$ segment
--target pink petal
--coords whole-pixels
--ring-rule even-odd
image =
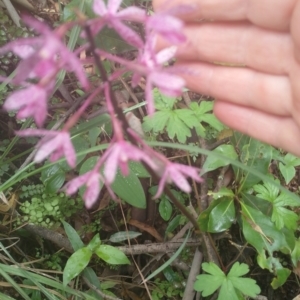
[[[95,172],[93,172],[93,173],[88,180],[86,187],[86,190],[83,196],[83,198],[85,201],[85,205],[87,208],[91,208],[92,206],[96,201],[100,193],[101,188],[100,185],[100,175]]]
[[[126,42],[138,48],[142,48],[144,44],[142,40],[138,34],[120,21],[116,19],[111,19],[110,22],[111,25]]]
[[[89,177],[91,173],[91,171],[90,171],[73,179],[66,184],[64,188],[67,194],[70,195],[74,194],[79,188],[85,184]]]
[[[47,112],[47,93],[45,89],[41,88],[37,85],[32,85],[25,89],[18,91],[12,93],[7,99],[3,107],[4,109],[9,111],[14,110],[20,110],[18,117],[23,118],[33,116],[38,126],[42,125],[46,118]]]
[[[66,137],[65,143],[63,145],[64,156],[65,156],[68,163],[70,167],[75,168],[76,164],[76,153],[73,146],[72,142],[71,142],[69,133],[66,133],[67,136]]]
[[[160,51],[156,54],[156,60],[158,64],[162,64],[168,61],[173,58],[174,58],[175,54],[176,54],[177,48],[176,46],[173,46],[166,48]]]
[[[107,9],[105,4],[103,0],[94,0],[93,5],[93,12],[94,10],[95,14],[97,14],[101,16],[103,16],[107,13]]]
[[[180,171],[175,168],[170,167],[169,170],[169,176],[174,184],[175,184],[183,191],[187,193],[189,193],[191,192],[191,188],[186,178],[180,172]]]
[[[117,12],[122,2],[122,0],[108,0],[107,8],[109,13],[114,14]]]
[[[106,159],[104,171],[105,178],[108,184],[114,183],[113,182],[115,178],[118,166],[118,163],[120,151],[119,147],[116,144],[106,151],[109,151],[107,159]]]
[[[168,96],[175,97],[181,95],[183,87],[184,87],[185,83],[184,79],[176,75],[170,74],[165,72],[161,72],[155,71],[157,72],[152,72],[148,79],[152,81],[164,94]]]
[[[123,19],[127,20],[125,21],[143,22],[145,21],[146,17],[146,11],[137,7],[132,6],[122,10],[118,13],[118,18]]]
[[[52,131],[41,129],[23,129],[25,130],[17,131],[16,130],[16,134],[19,136],[25,137],[30,136],[43,136],[45,135],[49,136],[53,136],[57,135],[57,133],[56,131]]]
[[[159,33],[164,38],[170,42],[176,44],[181,43],[186,41],[185,35],[182,32],[183,28],[183,24],[184,25],[182,21],[172,16],[165,14],[157,14],[148,18],[148,19],[146,24],[147,28],[152,29]]]
[[[34,161],[38,163],[42,161],[47,158],[50,154],[54,152],[55,150],[60,148],[64,142],[63,138],[60,134],[56,134],[58,135],[52,139],[48,140],[45,142],[41,141],[41,145],[38,149],[34,159]]]
[[[164,190],[164,188],[165,184],[168,179],[168,173],[166,169],[165,171],[160,179],[157,192],[154,197],[154,199],[156,199],[160,197]]]
[[[70,70],[74,72],[79,80],[83,88],[87,89],[89,86],[89,82],[84,71],[83,65],[82,65],[80,61],[74,54],[70,52],[65,54],[69,55],[68,56],[67,60],[67,64]]]
[[[152,92],[153,86],[151,80],[148,78],[147,78],[145,90],[145,98],[147,102],[147,112],[149,116],[152,116],[155,111],[155,108],[153,94],[153,90]]]
[[[12,47],[12,51],[18,56],[23,59],[25,59],[32,55],[35,51],[33,47],[29,45],[17,45]]]

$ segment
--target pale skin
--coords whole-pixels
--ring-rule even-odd
[[[230,127],[265,142],[300,156],[300,1],[295,0],[168,0],[153,0],[153,4],[156,10],[167,9],[183,4],[192,6],[191,13],[178,16],[187,22],[185,32],[188,42],[179,46],[177,56],[179,65],[188,66],[192,73],[184,75],[189,88],[199,93],[213,96],[216,100],[214,111],[217,117],[224,123]],[[216,65],[212,62],[219,62],[237,66],[233,67]]]

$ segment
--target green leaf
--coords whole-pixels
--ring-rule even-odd
[[[88,249],[92,252],[94,252],[96,248],[100,246],[101,244],[101,242],[99,234],[96,234],[92,239],[87,246]]]
[[[146,116],[142,125],[144,132],[150,132],[151,130],[155,133],[159,133],[163,131],[163,130],[166,126],[167,122],[169,118],[170,112],[171,111],[168,110],[164,111],[158,111],[153,114],[153,116]]]
[[[161,93],[159,89],[158,88],[154,88],[153,91],[153,96],[155,104],[155,108],[158,110],[171,110],[177,100],[177,99],[173,97],[169,97]]]
[[[89,140],[91,148],[92,147],[94,147],[96,145],[97,139],[101,132],[102,131],[100,127],[95,127],[91,129],[90,129],[88,133]]]
[[[44,184],[52,177],[57,173],[62,172],[62,170],[59,166],[58,164],[51,165],[48,167],[46,166],[50,163],[47,162],[43,165],[48,168],[46,168],[42,170],[41,175],[41,179]]]
[[[84,243],[82,242],[80,237],[76,231],[71,225],[66,222],[62,220],[63,225],[67,236],[74,250],[75,251],[76,251],[81,248],[84,247]]]
[[[194,285],[194,289],[201,292],[204,297],[208,296],[212,294],[221,286],[220,290],[218,300],[224,300],[233,299],[240,300],[240,292],[246,296],[255,297],[260,293],[260,289],[254,280],[248,278],[244,278],[240,277],[248,273],[250,268],[245,264],[241,264],[237,262],[233,265],[230,271],[227,276],[220,269],[218,266],[211,262],[209,263],[203,263],[202,267],[204,271],[211,275],[204,274],[197,276],[197,279]]]
[[[80,176],[81,175],[90,171],[95,167],[95,165],[97,162],[99,158],[98,156],[94,156],[90,157],[86,160],[85,161],[81,166],[79,172]]]
[[[202,296],[205,297],[210,295],[214,293],[221,285],[224,279],[224,274],[220,276],[216,276],[206,275],[205,274],[197,276],[197,280],[196,280],[194,285],[194,289],[199,292],[202,292]]]
[[[278,288],[284,284],[288,278],[290,276],[291,272],[289,269],[285,268],[277,268],[276,270],[276,274],[277,276],[272,280],[271,287],[272,285],[273,289],[277,289]]]
[[[274,148],[244,135],[235,132],[232,138],[232,142],[236,149],[239,154],[239,158],[241,162],[245,165],[250,167],[253,171],[258,172],[262,174],[268,174],[268,170],[273,154],[273,150]],[[236,181],[240,183],[240,190],[246,190],[251,189],[254,185],[261,181],[259,177],[251,172],[245,170],[241,168],[236,168],[234,165],[233,167],[236,177]]]
[[[110,236],[109,240],[114,243],[118,243],[121,242],[129,240],[127,239],[132,239],[136,238],[141,235],[141,233],[132,231],[125,231],[121,232],[118,232]]]
[[[107,263],[115,265],[120,264],[130,264],[130,262],[124,253],[115,247],[108,245],[101,245],[96,249],[95,250],[95,254]]]
[[[208,209],[207,209],[201,213],[198,220],[201,230],[215,233],[224,231],[229,228],[235,219],[235,209],[233,199],[224,197],[224,198],[219,199],[212,202]]]
[[[234,198],[235,195],[234,194],[232,190],[225,187],[221,187],[219,191],[217,192],[208,192],[208,196],[212,196],[212,198],[216,200],[217,199],[219,199],[225,197],[230,198]]]
[[[300,240],[298,239],[295,244],[295,246],[291,254],[292,261],[294,266],[296,267],[298,262],[300,259]]]
[[[72,136],[87,132],[95,128],[102,130],[107,131],[108,128],[106,128],[111,126],[110,116],[108,114],[104,114],[102,115],[101,115],[86,121],[83,121],[77,125],[72,128],[71,131],[70,130]]]
[[[165,231],[165,235],[166,237],[169,233],[173,233],[175,230],[180,224],[180,223],[182,216],[180,215],[175,216],[170,222],[169,221],[167,227]]]
[[[115,179],[115,180],[111,186],[112,189],[120,198],[133,206],[140,208],[146,208],[146,199],[143,187],[142,186],[140,181],[136,175],[130,170],[129,175],[125,177],[121,173],[119,169],[118,170]]]
[[[170,139],[175,139],[175,135],[180,143],[185,143],[187,138],[191,136],[191,132],[189,127],[179,118],[177,113],[175,112],[177,111],[170,111],[169,116],[169,117],[166,128],[168,135]]]
[[[63,283],[65,287],[71,280],[77,276],[85,269],[89,262],[92,255],[92,251],[86,247],[83,247],[72,254],[68,260],[63,272]]]
[[[225,159],[224,159],[211,155],[206,160],[203,166],[203,169],[202,174],[217,169],[217,168],[225,166],[229,164],[229,162]],[[236,159],[237,157],[236,151],[232,145],[223,145],[219,146],[211,152],[213,152],[225,156],[231,159]]]
[[[129,168],[134,174],[140,178],[147,178],[151,177],[147,170],[145,168],[142,163],[134,161],[130,161],[128,164]]]
[[[160,202],[159,205],[159,212],[161,217],[166,221],[168,221],[170,218],[172,214],[173,210],[173,208],[171,204],[167,198],[166,197],[162,197]]]
[[[270,218],[258,210],[252,208],[242,203],[242,209],[243,231],[244,235],[246,239],[249,243],[255,247],[259,254],[263,253],[266,249],[270,256],[275,251],[285,248],[289,249],[289,246],[286,241],[285,237],[284,232],[276,228],[275,224],[270,220]]]
[[[63,172],[59,172],[57,173],[56,173],[45,182],[45,192],[49,194],[54,193],[56,193],[63,185],[65,181],[65,173]]]
[[[290,165],[284,165],[284,164],[280,162],[279,165],[279,169],[281,173],[285,180],[286,184],[289,184],[290,182],[294,177],[296,173],[294,166]]]

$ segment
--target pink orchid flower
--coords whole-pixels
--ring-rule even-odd
[[[14,83],[19,84],[29,78],[46,78],[46,80],[54,80],[54,76],[63,68],[71,72],[73,71],[76,75],[84,88],[88,88],[89,84],[80,61],[73,52],[68,49],[62,40],[64,34],[68,28],[62,26],[57,28],[56,30],[51,30],[45,23],[41,22],[34,18],[24,15],[23,20],[26,24],[34,29],[42,35],[32,38],[24,38],[13,41],[0,48],[0,55],[10,51],[19,56],[22,60],[19,64],[17,70],[17,74],[13,81]]]
[[[104,180],[100,174],[96,169],[94,169],[90,171],[73,179],[66,184],[65,186],[65,190],[68,195],[71,195],[78,191],[81,186],[86,185],[86,189],[83,196],[84,201],[87,208],[91,208],[96,201],[100,193],[101,189],[101,181],[104,182]]]
[[[138,48],[143,47],[143,42],[138,34],[123,23],[122,20],[142,22],[146,19],[146,12],[139,8],[131,6],[118,12],[119,9],[122,2],[122,0],[108,0],[107,6],[103,0],[94,0],[93,7],[94,12],[103,18],[99,19],[91,20],[91,30],[94,35],[99,31],[106,25],[107,25],[115,29],[125,41],[134,46]]]
[[[73,145],[71,141],[69,132],[63,131],[58,132],[58,131],[45,130],[41,129],[26,129],[18,132],[17,131],[17,135],[22,137],[35,136],[44,136],[39,142],[36,146],[37,150],[34,160],[37,164],[45,160],[50,154],[50,161],[55,161],[61,158],[61,157],[65,157],[70,167],[74,168],[76,165],[76,153],[74,149]]]
[[[175,56],[176,51],[177,47],[173,46],[166,48],[156,53],[155,50],[156,37],[152,35],[148,37],[146,44],[144,48],[140,53],[137,62],[140,65],[144,66],[145,70],[139,71],[135,71],[132,78],[132,85],[136,86],[144,74],[147,76],[145,92],[147,103],[148,114],[150,115],[154,113],[155,109],[152,91],[154,86],[157,86],[161,91],[163,93],[168,96],[175,97],[180,96],[185,85],[185,81],[180,76],[175,74],[171,68],[166,69],[162,66]]]
[[[143,161],[152,168],[155,169],[156,167],[155,163],[153,162],[151,158],[146,152],[124,140],[122,140],[113,143],[106,151],[101,159],[103,161],[105,161],[104,166],[104,176],[106,180],[107,184],[111,184],[114,181],[117,171],[118,166],[125,177],[129,174],[128,162],[131,160],[134,161]]]
[[[37,125],[40,127],[42,126],[46,118],[47,114],[47,98],[48,94],[45,88],[43,88],[38,85],[31,85],[24,89],[13,92],[7,99],[4,104],[3,108],[8,111],[14,111],[19,110],[17,117],[19,119],[23,119],[29,117],[33,117]]]
[[[198,182],[202,182],[202,180],[199,175],[199,169],[193,167],[171,162],[170,161],[166,161],[159,184],[157,192],[154,198],[158,198],[163,192],[165,184],[173,182],[177,187],[186,193],[190,193],[191,191],[191,187],[186,178],[187,177],[191,177],[194,181]]]

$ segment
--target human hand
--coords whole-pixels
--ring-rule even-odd
[[[194,71],[184,75],[189,88],[199,93],[212,96],[216,99],[214,110],[217,117],[228,126],[260,140],[300,156],[300,9],[300,1],[294,0],[258,0],[174,0],[170,1],[160,0],[154,0],[153,4],[156,10],[167,9],[181,5],[192,5],[191,13],[180,16],[186,23],[185,33],[187,37],[187,41],[184,45],[180,45],[177,53],[178,63]],[[219,62],[227,64],[227,66],[216,65],[211,62]],[[233,64],[237,67],[228,67]],[[202,20],[211,20],[206,22]]]

